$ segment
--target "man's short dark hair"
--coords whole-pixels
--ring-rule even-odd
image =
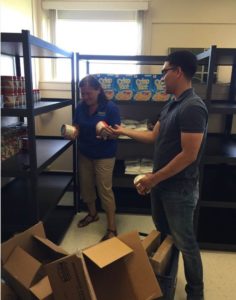
[[[195,55],[191,52],[186,50],[178,50],[180,51],[176,51],[168,55],[166,61],[168,61],[170,65],[176,67],[180,67],[185,75],[185,77],[191,80],[195,73],[197,69],[197,59]]]

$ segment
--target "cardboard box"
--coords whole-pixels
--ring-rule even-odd
[[[171,257],[174,243],[173,244],[173,240],[171,236],[167,236],[163,242],[161,244],[157,250],[152,257],[149,258],[154,271],[156,275],[165,275],[167,269],[170,262]]]
[[[172,300],[174,299],[177,281],[178,264],[179,258],[179,253],[178,249],[174,246],[173,248],[169,266],[165,275],[157,275],[157,278],[161,288],[163,295],[164,296],[159,299],[162,300]]]
[[[58,300],[64,299],[75,300],[95,300],[97,299],[89,276],[83,258],[78,254],[73,254],[49,264],[45,267],[48,275],[53,292],[54,298]]]
[[[160,299],[165,300],[173,300],[174,298],[176,286],[178,266],[179,252],[175,246],[173,246],[173,242],[171,237],[169,237],[160,245],[160,237],[161,235],[159,231],[154,230],[146,236],[142,241],[143,246],[146,251],[147,252],[154,271],[156,275],[157,279],[162,291],[163,295]]]
[[[142,244],[149,257],[153,255],[153,253],[157,251],[157,249],[160,245],[161,239],[161,234],[160,232],[156,230],[153,230],[142,240]]]
[[[55,299],[60,300],[64,300],[68,299],[73,300],[129,300],[148,300],[155,299],[162,296],[161,290],[151,266],[147,255],[139,238],[138,232],[132,232],[126,234],[120,235],[103,242],[84,250],[79,254],[72,255],[62,258],[47,265],[46,268]]]
[[[14,292],[5,282],[1,282],[1,300],[16,300],[18,299],[17,296]]]
[[[47,276],[44,269],[44,264],[68,255],[67,252],[47,239],[45,233],[42,222],[39,222],[34,226],[23,232],[15,236],[1,245],[2,261],[2,273],[3,277],[6,281],[13,289],[19,297],[25,300],[37,299],[44,300],[53,299],[51,287]]]

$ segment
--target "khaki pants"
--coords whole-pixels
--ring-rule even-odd
[[[81,195],[82,198],[85,203],[94,203],[97,197],[96,192],[96,188],[97,186],[98,195],[101,200],[102,208],[107,212],[114,212],[116,209],[114,194],[112,188],[112,176],[115,162],[115,158],[101,159],[90,159],[79,153],[79,179]]]

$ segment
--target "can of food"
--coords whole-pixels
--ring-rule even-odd
[[[61,127],[61,135],[65,137],[69,137],[74,138],[77,128],[74,126],[66,124],[63,124]]]
[[[9,90],[9,88],[13,90],[14,92],[16,88],[16,84],[15,80],[16,76],[1,76],[1,83],[2,89],[8,88]]]
[[[106,131],[103,130],[108,127],[108,124],[104,121],[99,121],[96,125],[96,131],[97,135],[103,138],[103,139],[107,139],[109,135]]]
[[[29,149],[29,140],[27,136],[21,136],[21,138],[20,136],[18,140],[19,144],[19,147],[21,151],[27,152]]]
[[[141,174],[139,175],[138,175],[135,177],[133,183],[134,181],[134,185],[137,185],[137,182],[141,179],[146,176],[145,174]],[[150,193],[151,190],[149,190],[145,192],[148,193],[146,194]],[[138,186],[137,187],[138,189]]]
[[[15,107],[16,99],[16,94],[14,93],[10,93],[6,95],[5,94],[3,98],[4,106],[4,107],[11,108]]]
[[[97,134],[100,134],[104,128],[108,127],[108,124],[104,121],[99,121],[96,125],[96,130]]]

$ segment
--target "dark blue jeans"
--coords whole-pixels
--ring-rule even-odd
[[[199,248],[195,237],[193,221],[194,213],[199,196],[198,183],[195,188],[190,192],[183,188],[177,188],[169,190],[159,187],[152,189],[151,193],[152,215],[155,226],[162,234],[164,236],[171,234],[174,240],[176,247],[181,251],[183,258],[185,275],[187,283],[185,289],[188,295],[195,296],[203,296],[203,271],[201,258]]]

